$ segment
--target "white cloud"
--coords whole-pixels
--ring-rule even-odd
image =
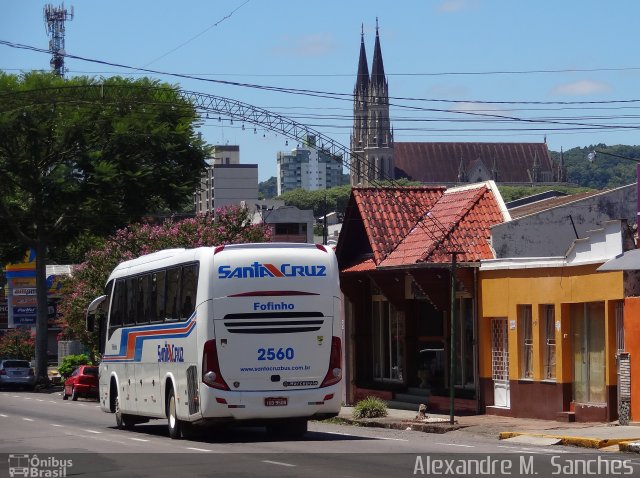
[[[333,36],[329,33],[319,33],[296,38],[286,37],[282,38],[281,44],[271,49],[271,53],[283,55],[302,56],[306,57],[313,56],[323,56],[331,52],[334,47]]]
[[[573,82],[558,85],[551,90],[551,95],[563,95],[582,96],[608,92],[612,91],[612,87],[608,84],[603,82],[592,80],[581,80]]]
[[[467,9],[471,6],[467,0],[444,0],[438,8],[438,12],[448,13],[452,13],[462,11]]]
[[[495,105],[479,103],[467,102],[463,102],[457,104],[452,110],[463,113],[465,112],[470,113],[499,114],[503,109]]]

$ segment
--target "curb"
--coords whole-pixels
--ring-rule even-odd
[[[634,441],[623,441],[618,444],[619,448],[619,451],[624,452],[640,453],[640,442]]]
[[[500,432],[499,435],[500,440],[511,438],[517,436],[529,436],[547,438],[551,438],[560,440],[560,444],[565,445],[587,448],[592,448],[597,449],[619,444],[621,452],[623,444],[633,445],[637,445],[638,452],[640,452],[640,443],[632,443],[632,439],[627,438],[615,439],[606,439],[560,435],[542,434],[515,432]]]
[[[411,421],[402,422],[392,421],[381,421],[366,419],[352,419],[340,417],[346,424],[363,427],[380,428],[400,430],[406,430],[417,431],[427,433],[441,434],[467,427],[466,426],[456,423],[452,425],[449,423],[418,423]]]

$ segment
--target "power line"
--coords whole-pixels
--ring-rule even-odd
[[[215,79],[196,75],[163,71],[150,69],[83,57],[66,53],[65,57],[93,63],[106,65],[136,71],[199,81],[271,91],[294,94],[312,96],[323,98],[341,99],[352,101],[353,97],[351,93],[328,92],[320,90],[304,89],[281,87]],[[407,97],[394,97],[390,96],[389,99],[406,101],[437,102],[453,104],[515,104],[538,105],[577,105],[586,104],[590,105],[599,104],[640,103],[640,99],[585,101],[501,101],[479,100],[453,100],[433,98]],[[50,53],[50,51],[38,47],[0,40],[0,45],[42,53]]]
[[[188,44],[201,36],[210,30],[229,18],[237,11],[249,2],[251,0],[246,0],[246,1],[226,15],[216,22],[208,27],[204,30],[172,49],[142,66],[145,67],[167,56]]]

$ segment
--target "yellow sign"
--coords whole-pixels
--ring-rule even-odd
[[[16,277],[9,279],[9,283],[11,287],[16,288],[25,288],[36,287],[36,277]]]

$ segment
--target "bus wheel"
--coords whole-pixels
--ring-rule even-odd
[[[177,418],[176,409],[176,405],[175,394],[172,388],[169,393],[167,414],[169,434],[170,438],[175,439],[181,439],[181,421]]]
[[[119,404],[119,396],[115,396],[115,411],[116,421],[118,429],[129,429],[133,428],[134,423],[133,419],[130,415],[122,413]]]
[[[272,422],[267,425],[267,431],[269,435],[275,438],[296,439],[302,438],[308,432],[308,420],[304,418],[293,418],[289,419],[283,419]]]

